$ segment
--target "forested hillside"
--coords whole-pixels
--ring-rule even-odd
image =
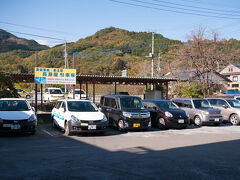
[[[147,57],[152,50],[152,33],[146,32],[131,32],[126,30],[110,27],[109,28],[103,29],[90,36],[83,39],[67,44],[68,59],[69,63],[69,68],[72,68],[73,53],[76,53],[76,65],[77,73],[88,74],[111,75],[121,75],[122,69],[128,69],[128,76],[151,76],[151,58]],[[193,41],[191,40],[185,43],[177,40],[171,40],[162,36],[161,34],[154,34],[155,42],[155,55],[154,59],[155,71],[155,76],[159,58],[161,63],[160,62],[161,72],[157,75],[162,76],[174,69],[183,69],[192,68],[191,59],[184,60],[186,56],[194,58],[198,56],[189,53]],[[34,51],[22,50],[16,50],[0,53],[0,63],[1,61],[0,71],[24,73],[33,73],[33,69],[35,64],[35,58]],[[211,45],[205,43],[206,52],[209,51],[212,55],[207,58],[211,59],[216,58],[221,60],[221,56],[228,56],[229,61],[239,62],[240,57],[238,53],[236,53],[240,48],[240,41],[233,39],[227,40],[211,41]],[[38,64],[42,67],[47,67],[64,68],[64,46],[62,44],[52,48],[44,50],[38,52]],[[222,61],[223,66],[227,61]],[[160,57],[157,56],[161,53]]]
[[[69,65],[70,69],[72,66],[72,55],[74,51],[76,54],[76,63],[77,73],[90,74],[115,75],[121,75],[121,70],[128,69],[128,74],[132,76],[139,75],[145,76],[149,75],[150,58],[145,57],[151,52],[152,34],[145,32],[131,32],[121,29],[110,27],[97,32],[93,35],[72,43],[68,43],[67,46]],[[13,72],[33,72],[33,68],[35,63],[35,56],[33,52],[18,50],[1,53],[0,56],[0,60],[2,63],[1,70]],[[39,66],[44,67],[55,67],[57,68],[64,67],[64,55],[63,51],[64,49],[63,45],[59,45],[52,48],[38,52],[38,58]],[[182,44],[180,41],[167,39],[160,34],[155,34],[155,48],[156,52],[160,51],[163,53],[168,51],[172,47],[176,45],[178,46]]]
[[[36,41],[32,40],[28,40],[23,38],[19,38],[1,29],[0,30],[0,52],[6,52],[14,50],[23,50],[32,51],[48,49],[49,47],[47,46],[38,44]]]

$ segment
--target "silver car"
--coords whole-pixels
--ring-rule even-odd
[[[223,99],[225,98],[209,98],[207,99],[213,107],[218,109],[222,111],[221,112],[223,116],[223,122],[229,122],[233,124],[234,125],[238,125],[240,121],[239,116],[240,118],[240,101],[236,99],[229,98]]]
[[[178,105],[178,106],[189,114],[189,117],[190,119],[195,125],[200,126],[203,124],[208,124],[219,125],[222,121],[222,115],[220,110],[212,108],[208,100],[204,99],[192,98],[175,98],[171,100]]]

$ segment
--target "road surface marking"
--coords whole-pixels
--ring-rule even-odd
[[[51,136],[53,136],[51,133],[46,130],[42,130],[42,131]]]

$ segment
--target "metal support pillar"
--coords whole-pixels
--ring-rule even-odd
[[[117,87],[117,85],[115,81],[114,83],[114,92],[115,90],[114,94],[116,95]]]
[[[37,99],[38,101],[37,94],[37,85],[35,82],[35,113],[37,113]],[[35,55],[35,59],[36,57],[35,62],[35,67],[39,66],[38,65],[38,53],[36,50]],[[35,73],[35,70],[34,71]]]
[[[75,69],[75,53],[73,53],[73,69]],[[75,99],[75,83],[73,86],[73,99]]]
[[[41,108],[43,104],[43,87],[41,83]]]
[[[82,87],[82,81],[79,82],[80,86],[80,100],[82,97],[82,93],[81,95]]]
[[[93,83],[93,103],[95,103],[95,88],[96,80],[94,78]]]
[[[165,82],[166,88],[166,100],[168,100],[168,82]]]
[[[86,98],[88,98],[88,81],[86,81]]]

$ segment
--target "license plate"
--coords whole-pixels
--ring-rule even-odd
[[[11,127],[11,124],[3,124],[3,127]]]
[[[81,123],[81,126],[88,126],[88,123]]]
[[[13,124],[15,125],[11,125],[11,129],[13,130],[20,129],[21,128],[19,124]]]
[[[184,119],[180,119],[179,118],[178,123],[184,123]]]
[[[215,118],[215,121],[218,122],[219,122],[219,118]]]
[[[140,127],[140,123],[135,123],[134,122],[133,127],[137,128]]]
[[[88,125],[88,129],[96,129],[96,125]]]

